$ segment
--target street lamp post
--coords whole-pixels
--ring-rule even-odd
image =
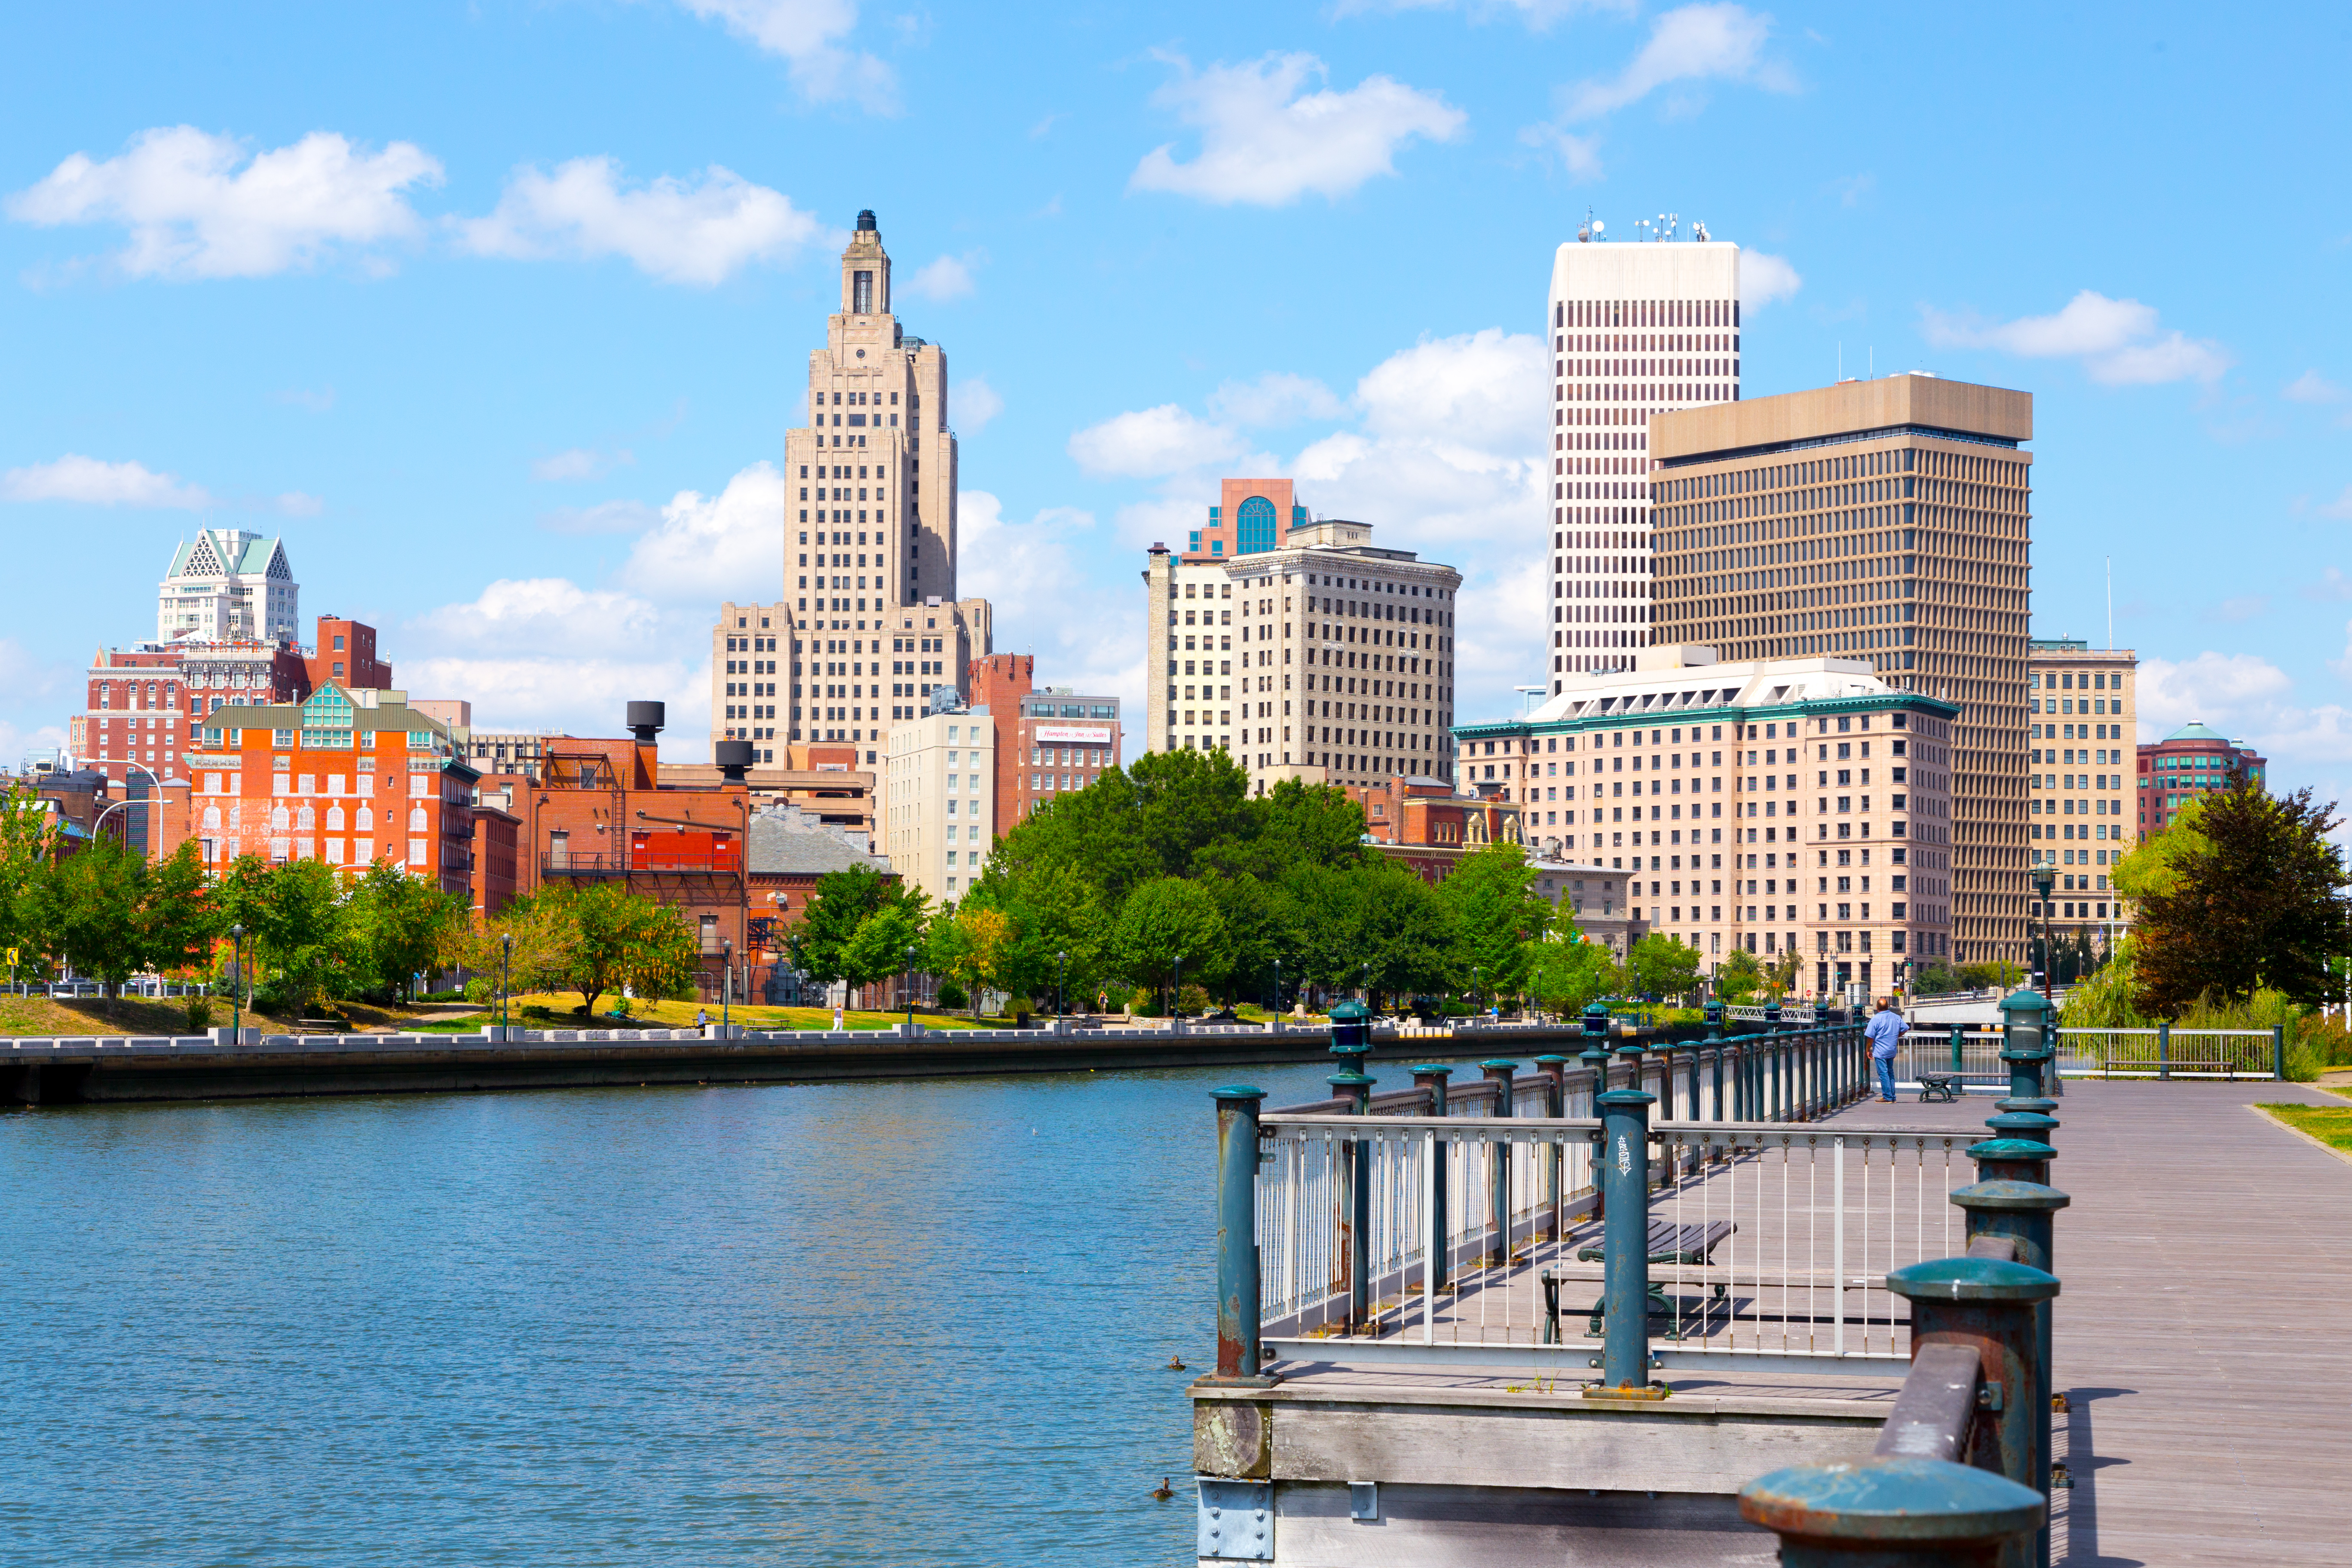
[[[1280,963],[1277,957],[1272,961],[1274,978],[1272,1013],[1278,1026],[1283,1012],[1282,1000],[1283,992],[1280,974]]]
[[[1181,1030],[1181,973],[1184,955],[1181,952],[1174,955],[1173,965],[1173,977],[1171,1004],[1171,1028]]]
[[[1059,951],[1057,954],[1057,1017],[1066,1017],[1066,951]]]
[[[730,1016],[732,975],[731,958],[731,939],[722,938],[722,1038],[726,1037]]]
[[[907,1014],[907,1029],[910,1037],[914,1032],[915,998],[911,978],[918,951],[915,945],[909,944],[904,952],[905,965],[903,978],[904,996]]]
[[[509,931],[501,934],[501,957],[499,986],[499,1017],[502,1040],[509,1024],[509,973],[512,940],[512,933]]]
[[[234,923],[230,929],[233,941],[233,963],[235,971],[232,986],[232,1044],[241,1044],[241,1004],[245,988],[245,970],[242,955],[242,945],[246,931],[241,923]]]
[[[2049,902],[2054,883],[2054,873],[2046,867],[2035,868],[2030,879],[2036,892],[2042,935],[2042,990],[2045,1005],[2050,999],[2052,971],[2054,966],[2051,949],[2049,914],[2051,907]]]

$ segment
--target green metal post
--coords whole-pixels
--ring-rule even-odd
[[[1958,1076],[1964,1072],[1964,1046],[1965,1026],[1956,1022],[1950,1026],[1949,1040],[1950,1071]]]
[[[1990,1447],[1991,1468],[2047,1498],[2050,1456],[2045,1438],[2050,1394],[2040,1356],[2036,1307],[2059,1294],[2059,1280],[2048,1272],[2020,1263],[1964,1257],[1927,1261],[1888,1272],[1887,1289],[1911,1301],[1913,1357],[1933,1344],[1962,1345],[1979,1353],[1983,1383],[1990,1387],[1992,1421],[1979,1426],[1979,1450]],[[2002,1552],[2003,1563],[2029,1564],[2042,1558],[2033,1546],[2021,1542]]]
[[[2170,1024],[2168,1020],[2160,1020],[2158,1028],[2158,1079],[2168,1079],[2170,1076],[2169,1058],[2169,1038]]]
[[[1971,1243],[1979,1236],[2007,1237],[2014,1242],[2016,1261],[2054,1275],[2053,1223],[2055,1211],[2071,1204],[2067,1194],[2047,1185],[2014,1180],[1982,1181],[1952,1193],[1951,1198],[1966,1214],[1966,1234]],[[2045,1392],[2055,1392],[2053,1304],[2046,1300],[2036,1304],[2036,1352]],[[2045,1398],[2038,1407],[2039,1442],[2045,1467],[2052,1450],[2052,1400]],[[2041,1560],[2047,1561],[2046,1540]]]
[[[2280,1081],[2285,1081],[2284,1062],[2284,1030],[2282,1026],[2273,1025],[2272,1031],[2273,1052],[2273,1077]]]
[[[1430,1233],[1435,1239],[1425,1264],[1424,1289],[1431,1296],[1450,1288],[1450,1225],[1448,1217],[1448,1168],[1450,1162],[1450,1142],[1443,1138],[1433,1139],[1430,1156],[1432,1164]],[[1442,1119],[1449,1115],[1448,1089],[1451,1068],[1438,1065],[1423,1065],[1412,1068],[1415,1084],[1430,1092],[1430,1115]]]
[[[1601,1387],[1609,1391],[1648,1388],[1648,1110],[1656,1098],[1637,1087],[1611,1090],[1598,1098],[1604,1135],[1601,1153],[1601,1184],[1607,1199],[1604,1236],[1604,1330]]]
[[[1556,1241],[1564,1237],[1566,1226],[1559,1207],[1565,1198],[1564,1148],[1558,1143],[1548,1144],[1543,1154],[1539,1157],[1546,1179],[1541,1196],[1551,1204],[1553,1211],[1552,1237]],[[1562,1055],[1548,1053],[1536,1056],[1537,1071],[1547,1080],[1544,1116],[1556,1120],[1565,1116],[1565,1074],[1570,1058]]]
[[[1213,1382],[1269,1385],[1262,1372],[1260,1301],[1255,1201],[1259,1158],[1258,1119],[1264,1090],[1236,1084],[1212,1091],[1217,1110],[1218,1168],[1217,1300],[1218,1364]]]
[[[1591,1073],[1596,1116],[1599,1096],[1609,1089],[1609,1056],[1605,1044],[1606,1011],[1601,1009],[1597,1024],[1592,1008],[1588,1008],[1585,1018],[1586,1046],[1579,1058],[1582,1066]],[[1597,1152],[1593,1180],[1595,1206],[1593,1215],[1594,1219],[1605,1219],[1607,1205],[1607,1188],[1600,1178]]]
[[[1370,1140],[1355,1138],[1342,1144],[1349,1174],[1341,1223],[1350,1293],[1349,1325],[1354,1328],[1370,1321],[1371,1300],[1370,1269]],[[1369,1101],[1374,1079],[1360,1069],[1370,1048],[1369,1008],[1351,999],[1331,1009],[1332,1053],[1340,1058],[1343,1069],[1327,1079],[1336,1097],[1351,1100],[1349,1115],[1369,1116]]]
[[[1510,1148],[1507,1139],[1497,1139],[1489,1145],[1489,1205],[1496,1229],[1495,1258],[1497,1267],[1508,1267],[1511,1256],[1512,1223],[1508,1173]],[[1508,1118],[1514,1115],[1513,1083],[1517,1062],[1492,1058],[1480,1064],[1485,1077],[1494,1087],[1496,1117]]]
[[[2031,1489],[1984,1470],[1940,1459],[1874,1456],[1857,1462],[1777,1470],[1750,1482],[1738,1494],[1743,1518],[1779,1533],[1780,1568],[1939,1568],[1994,1563],[2046,1521],[2046,1501]]]

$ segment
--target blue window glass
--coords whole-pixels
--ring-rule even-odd
[[[1211,552],[1213,556],[1222,556],[1225,543],[1223,539],[1211,540]]]
[[[1253,496],[1242,502],[1235,511],[1239,535],[1238,550],[1241,554],[1273,550],[1276,543],[1276,511],[1272,502],[1265,498]]]

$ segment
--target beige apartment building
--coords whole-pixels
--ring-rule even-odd
[[[1295,521],[1275,543],[1227,556],[1152,547],[1146,570],[1148,658],[1165,666],[1149,682],[1147,750],[1219,749],[1233,754],[1260,795],[1284,777],[1359,785],[1396,778],[1453,779],[1454,617],[1461,576],[1455,569],[1371,544],[1371,525],[1346,520]]]
[[[890,728],[882,771],[885,852],[905,882],[922,888],[938,903],[955,903],[982,875],[998,827],[994,818],[997,724],[985,708],[945,710]]]
[[[2124,904],[2111,897],[2108,868],[2138,842],[2135,698],[2137,655],[2132,649],[2093,649],[2082,639],[2037,639],[2031,644],[2028,676],[2030,741],[2029,845],[2032,864],[2053,870],[2053,899],[2042,913],[2061,938],[2087,928],[2113,935],[2128,924]]]
[[[1456,731],[1464,785],[1520,804],[1523,838],[1539,858],[1625,872],[1630,921],[1696,948],[1707,973],[1742,947],[1768,960],[1797,955],[1800,990],[1817,995],[1903,984],[1913,963],[1951,953],[1954,944],[1952,753],[1959,705],[1895,686],[1858,658],[1824,655],[1727,661],[1704,646],[1642,649],[1633,670],[1565,677],[1562,692],[1518,721],[1461,726]]]
[[[946,684],[961,696],[969,659],[992,652],[986,606],[956,599],[958,447],[949,425],[948,374],[942,348],[907,333],[892,310],[891,269],[872,211],[865,211],[841,259],[840,310],[828,318],[825,345],[808,359],[808,424],[787,432],[784,583],[793,645],[781,661],[785,668],[782,700],[748,693],[750,707],[782,709],[782,740],[850,742],[877,766],[884,736],[892,724],[920,718],[935,688]],[[750,684],[770,684],[754,669]]]
[[[1658,416],[1650,422],[1659,641],[1717,647],[1727,660],[1831,658],[1857,664],[1891,688],[1957,705],[1950,739],[1952,962],[2025,961],[2029,907],[2029,649],[2032,396],[2026,393],[1943,380],[1916,373]]]

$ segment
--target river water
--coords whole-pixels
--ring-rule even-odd
[[[1286,1103],[1321,1094],[1319,1066],[823,1086],[608,1089],[42,1110],[0,1115],[0,1554],[5,1564],[1161,1564],[1191,1562],[1189,1379],[1213,1363],[1213,1084],[1241,1078]],[[1167,1474],[1177,1498],[1147,1496]]]

